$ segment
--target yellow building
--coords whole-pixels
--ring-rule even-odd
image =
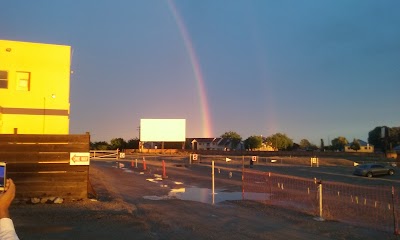
[[[19,134],[69,134],[69,119],[70,105],[69,101],[70,83],[70,60],[71,46],[1,40],[0,41],[0,134],[13,134],[16,128]]]

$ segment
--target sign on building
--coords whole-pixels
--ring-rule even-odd
[[[90,152],[70,152],[70,165],[90,165]]]

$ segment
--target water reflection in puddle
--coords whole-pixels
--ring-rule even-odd
[[[167,195],[163,196],[146,196],[142,198],[152,200],[156,200],[177,199],[195,201],[205,203],[209,203],[209,204],[213,203],[212,190],[207,188],[190,187],[186,188],[182,188],[172,189]],[[223,190],[218,190],[214,196],[214,203],[217,203],[229,200],[250,200],[263,201],[269,199],[269,194],[265,193],[259,193],[249,192],[245,193],[239,192],[227,192]]]

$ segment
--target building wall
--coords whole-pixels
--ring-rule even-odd
[[[70,104],[69,100],[70,84],[70,57],[71,47],[69,46],[24,42],[0,40],[0,134],[14,133],[14,128],[17,128],[19,134],[69,134],[69,120]],[[5,74],[6,71],[6,80],[4,80]]]
[[[197,150],[209,150],[222,151],[226,151],[227,149],[227,147],[226,146],[222,146],[218,145],[218,142],[197,142]],[[192,145],[192,149],[195,150],[193,146]]]
[[[208,143],[204,142],[198,142],[197,145],[197,149],[200,150],[212,150],[213,147],[212,144],[207,142]]]

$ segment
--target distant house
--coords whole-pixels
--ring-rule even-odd
[[[271,142],[266,142],[266,141],[262,143],[260,148],[254,149],[251,150],[255,151],[277,151],[277,149],[273,146]]]
[[[194,138],[191,142],[191,149],[194,150],[211,150],[228,151],[232,150],[232,145],[230,139],[217,137],[219,138]],[[243,144],[239,144],[236,149],[241,149],[242,145]]]
[[[360,149],[356,151],[352,149],[351,148],[351,143],[348,143],[346,146],[345,144],[344,151],[347,152],[356,152],[373,153],[374,151],[374,146],[367,143],[367,142],[357,139],[360,145]]]
[[[192,150],[220,150],[219,143],[222,139],[223,138],[194,138],[191,143],[192,145]]]

